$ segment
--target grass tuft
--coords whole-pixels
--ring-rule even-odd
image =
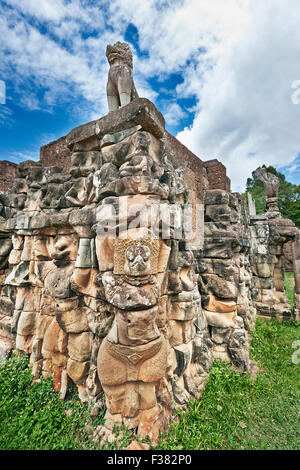
[[[286,294],[288,299],[290,303],[292,308],[294,308],[294,288],[295,282],[294,277],[294,273],[290,272],[285,272],[285,282],[284,282]]]
[[[85,403],[80,403],[75,385],[69,389],[69,397],[65,402],[61,401],[58,394],[54,392],[51,378],[47,379],[41,378],[39,382],[32,382],[31,370],[27,356],[13,356],[0,365],[0,449],[13,450],[62,450],[99,449],[99,444],[91,440],[85,428],[89,425],[93,429],[104,422],[102,413],[95,419],[91,419],[89,406]],[[121,433],[120,437],[114,444],[114,448],[124,448],[127,444],[126,435]]]
[[[300,339],[300,325],[293,322],[278,323],[275,319],[267,320],[258,319],[253,334],[251,349],[252,359],[256,361],[261,369],[256,382],[251,382],[247,376],[240,377],[230,364],[222,363],[215,363],[211,371],[209,380],[201,398],[190,402],[186,412],[178,411],[179,421],[171,425],[168,435],[159,444],[158,449],[184,449],[188,450],[233,449],[300,449],[299,421],[300,415],[299,404],[300,400],[299,379],[300,366],[292,363],[292,355],[294,351],[292,344],[296,339]]]
[[[258,364],[261,370],[256,382],[251,382],[247,376],[241,377],[231,365],[224,363],[215,363],[201,398],[188,403],[186,412],[177,410],[178,422],[173,420],[167,435],[156,448],[169,450],[232,449],[300,449],[299,420],[300,416],[299,407],[300,398],[299,381],[300,364],[292,363],[293,342],[300,339],[300,325],[295,322],[286,322],[280,323],[274,319],[266,320],[258,319],[253,334],[251,345],[251,356]],[[0,449],[44,450],[83,449],[98,449],[99,445],[91,440],[86,431],[86,425],[94,427],[103,423],[103,416],[99,415],[96,419],[91,420],[89,406],[79,401],[76,386],[71,389],[68,400],[62,402],[54,391],[51,379],[41,378],[40,382],[32,382],[32,377],[27,356],[13,356],[0,365]],[[123,449],[129,444],[130,432],[123,430],[113,444],[107,444],[106,448],[115,449]]]

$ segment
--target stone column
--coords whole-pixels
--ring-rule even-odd
[[[203,256],[200,262],[202,304],[204,309],[205,317],[209,327],[213,344],[212,350],[214,358],[234,363],[243,372],[250,372],[251,364],[249,360],[249,345],[248,336],[245,325],[250,329],[252,322],[249,318],[256,313],[250,309],[250,300],[248,296],[247,281],[247,266],[244,245],[242,228],[243,224],[240,217],[240,205],[238,196],[219,189],[206,191],[205,202],[205,235]]]
[[[300,239],[299,232],[293,243],[293,256],[294,274],[295,282],[294,303],[294,314],[296,321],[300,322]]]
[[[247,193],[248,197],[248,208],[250,217],[254,216],[256,215],[256,211],[255,202],[252,198],[252,196],[250,192]]]

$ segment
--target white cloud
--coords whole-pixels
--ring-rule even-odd
[[[67,12],[66,8],[63,1],[57,0],[23,0],[20,2],[17,0],[6,0],[7,4],[22,11],[23,13],[31,15],[44,20],[59,21],[64,17]]]
[[[11,161],[12,161],[18,164],[23,161],[29,160],[38,161],[40,157],[38,152],[32,152],[28,151],[26,152],[11,152],[8,156],[7,158]]]
[[[21,106],[25,106],[28,110],[41,110],[40,105],[38,97],[33,94],[29,93],[26,93],[26,94],[20,97],[19,105]]]
[[[26,0],[22,2],[11,0],[5,2],[14,8],[4,8],[0,21],[1,40],[0,47],[0,77],[12,82],[15,90],[19,95],[18,104],[30,110],[40,108],[49,113],[55,105],[65,103],[69,105],[70,112],[81,113],[81,118],[87,120],[96,115],[99,117],[107,112],[106,89],[108,66],[105,54],[106,45],[122,39],[127,25],[114,31],[110,28],[104,30],[104,15],[107,6],[105,2],[90,7],[90,2],[82,0],[54,0]],[[151,89],[143,75],[137,71],[135,79],[139,94],[155,101],[157,93]],[[31,22],[33,16],[38,23]],[[87,36],[92,30],[93,36]],[[45,29],[41,32],[41,25]]]
[[[67,19],[79,19],[81,23],[89,23],[93,19],[99,23],[100,18],[103,27],[103,16],[99,7],[95,6],[91,6],[89,0],[21,0],[5,0],[6,4],[21,12],[25,15],[29,15],[41,21],[53,22],[55,24],[62,24]]]
[[[41,33],[38,29],[26,22],[22,22],[16,14],[11,14],[6,17],[0,18],[0,29],[2,33],[2,39],[0,47],[1,70],[3,76],[14,82],[15,86],[23,89],[21,104],[27,105],[28,109],[37,109],[37,103],[32,108],[33,98],[29,98],[35,92],[37,100],[37,89],[47,88],[45,104],[57,103],[59,99],[69,100],[72,92],[77,95],[79,99],[84,99],[94,103],[94,107],[104,108],[104,103],[102,90],[106,79],[102,65],[104,61],[90,66],[88,62],[88,57],[80,52],[74,54],[50,37]]]
[[[259,0],[243,1],[235,0],[207,2],[196,0],[165,2],[160,9],[161,2],[130,0],[110,3],[115,25],[132,21],[138,29],[141,49],[146,49],[151,57],[137,61],[138,70],[146,76],[156,75],[163,78],[172,72],[181,73],[184,81],[176,87],[177,98],[194,96],[196,100],[195,118],[191,127],[180,132],[177,137],[203,159],[218,158],[226,165],[234,190],[243,190],[247,178],[256,167],[265,163],[281,167],[291,164],[300,151],[299,127],[300,107],[293,105],[291,99],[293,81],[300,78],[299,48],[300,32],[298,25],[300,6],[297,0]],[[176,114],[167,112],[166,116],[174,125]]]
[[[288,171],[287,171],[290,176],[295,172],[298,171],[299,167],[297,164],[295,164],[291,165],[288,169]]]
[[[247,12],[248,16],[242,32],[231,41],[230,48],[217,60],[213,69],[209,71],[199,97],[202,109],[196,116],[192,126],[178,134],[179,139],[202,157],[211,158],[217,157],[225,164],[235,189],[243,190],[246,179],[256,167],[262,164],[273,165],[280,168],[293,162],[300,150],[299,127],[300,107],[293,104],[291,100],[292,90],[291,86],[293,81],[300,76],[300,68],[298,46],[300,39],[296,9],[300,14],[300,5],[293,0],[273,2],[266,0],[262,2],[254,2]]]
[[[8,106],[4,105],[0,105],[0,124],[4,124],[7,126],[11,126],[14,124],[13,113]]]
[[[187,113],[174,101],[169,100],[165,100],[160,103],[162,108],[162,112],[166,121],[167,124],[171,126],[175,126],[181,119],[186,117]]]
[[[6,0],[5,4],[13,8],[4,7],[0,20],[1,39],[0,48],[0,62],[1,78],[13,81],[16,89],[27,87],[29,92],[22,100],[22,105],[33,109],[39,106],[49,111],[58,103],[66,103],[70,111],[83,121],[94,118],[107,112],[105,89],[108,67],[105,55],[106,44],[123,40],[128,24],[132,23],[138,28],[140,49],[149,53],[138,58],[135,52],[135,82],[139,94],[159,103],[169,125],[174,125],[186,116],[186,111],[180,107],[176,99],[194,97],[197,104],[190,109],[196,114],[192,125],[178,134],[178,138],[204,160],[218,157],[227,167],[234,189],[244,189],[246,179],[256,167],[264,163],[286,168],[292,164],[299,151],[299,132],[298,128],[300,105],[293,105],[291,99],[293,82],[300,79],[299,45],[300,33],[298,22],[300,7],[298,0],[234,0],[180,0],[164,1],[116,0],[91,2],[84,0]],[[156,76],[163,81],[171,73],[180,73],[184,81],[170,95],[169,106],[165,106],[155,91],[151,89],[146,79]],[[34,96],[35,90],[43,90],[42,96]]]

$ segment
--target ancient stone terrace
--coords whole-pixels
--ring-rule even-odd
[[[206,383],[214,358],[232,362],[241,374],[256,375],[257,367],[249,358],[249,342],[257,314],[269,317],[300,319],[300,256],[298,230],[291,221],[281,218],[272,181],[264,216],[249,215],[245,200],[237,193],[231,193],[225,167],[217,160],[202,161],[166,131],[164,117],[148,99],[132,96],[130,61],[123,59],[128,49],[117,44],[108,53],[111,71],[108,102],[110,111],[107,115],[71,130],[68,135],[42,148],[40,162],[27,161],[19,164],[12,191],[0,193],[0,354],[3,359],[15,350],[29,355],[34,377],[53,377],[54,388],[64,400],[69,385],[75,382],[81,400],[91,402],[94,414],[106,403],[105,424],[95,430],[94,439],[112,439],[114,426],[126,425],[141,437],[149,436],[156,443],[160,433],[166,431],[177,406],[184,407],[187,400],[200,395]],[[291,309],[284,291],[283,246],[293,241],[296,280],[295,311]],[[198,219],[193,211],[185,224],[186,206],[200,209]],[[125,81],[119,90],[116,77],[124,72]],[[261,177],[268,185],[268,175],[261,173]],[[188,226],[196,230],[191,239]]]

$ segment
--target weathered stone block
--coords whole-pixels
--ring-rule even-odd
[[[210,190],[206,191],[205,196],[205,204],[206,206],[211,205],[228,205],[229,203],[229,193],[220,189],[213,189],[215,190]]]
[[[70,333],[68,336],[68,354],[73,360],[81,362],[89,360],[91,348],[91,342],[92,338],[91,333],[87,332],[82,332],[84,333],[76,334]]]
[[[76,144],[87,141],[95,136],[102,138],[105,134],[117,132],[139,125],[141,126],[143,130],[147,131],[158,137],[162,137],[164,130],[164,119],[161,114],[150,101],[144,98],[139,98],[132,101],[132,102],[116,111],[111,112],[107,115],[100,119],[78,127],[72,130],[66,137],[68,147],[71,147]]]
[[[168,312],[168,318],[171,320],[180,320],[182,321],[191,320],[197,316],[199,307],[199,302],[171,302],[170,304],[170,308]]]
[[[23,311],[20,316],[19,319],[17,327],[17,334],[22,336],[33,335],[35,331],[36,321],[37,317],[37,313],[33,312],[25,312]]]
[[[193,349],[192,342],[189,342],[189,343],[174,347],[175,352],[176,356],[177,366],[174,372],[179,377],[183,375],[188,366],[190,362],[192,357],[192,353]]]
[[[22,351],[26,354],[31,354],[32,352],[33,337],[32,335],[30,336],[17,335],[16,338],[16,349]]]
[[[227,343],[228,336],[230,335],[231,331],[231,329],[229,328],[222,328],[212,327],[212,332],[211,337],[213,342],[217,344],[220,344]]]
[[[229,282],[222,278],[216,275],[212,274],[211,275],[203,274],[202,277],[206,284],[206,288],[214,294],[221,299],[230,299],[236,300],[238,295],[238,290],[237,285],[232,282]]]
[[[0,315],[12,316],[13,315],[14,307],[14,302],[10,299],[6,297],[2,296],[4,297],[0,297]]]
[[[88,374],[90,365],[88,361],[83,362],[79,361],[69,358],[67,364],[67,372],[69,376],[76,384],[84,381]]]
[[[87,316],[88,314],[88,309],[83,307],[79,308],[81,309],[77,309],[61,312],[56,312],[56,319],[61,328],[67,333],[79,333],[90,330],[89,329]]]
[[[1,336],[0,341],[0,362],[6,361],[5,360],[8,358],[12,351],[15,346],[15,342],[13,339],[3,338]]]
[[[169,320],[169,341],[172,347],[176,347],[184,343],[188,343],[194,338],[195,334],[195,326],[192,320],[187,321],[183,321]]]
[[[44,338],[42,348],[42,354],[44,358],[50,359],[54,353],[65,353],[67,346],[67,336],[65,332],[61,328],[54,317],[51,322],[47,328],[44,334]]]
[[[236,323],[236,311],[232,312],[225,313],[211,312],[204,310],[203,311],[208,325],[220,328],[234,328]]]
[[[7,316],[1,315],[0,318],[0,337],[8,339],[11,339],[12,337],[11,333],[12,331],[11,324],[12,326],[12,318]]]
[[[227,346],[225,345],[214,345],[212,352],[214,359],[219,359],[225,362],[231,362],[230,357],[228,353]]]

